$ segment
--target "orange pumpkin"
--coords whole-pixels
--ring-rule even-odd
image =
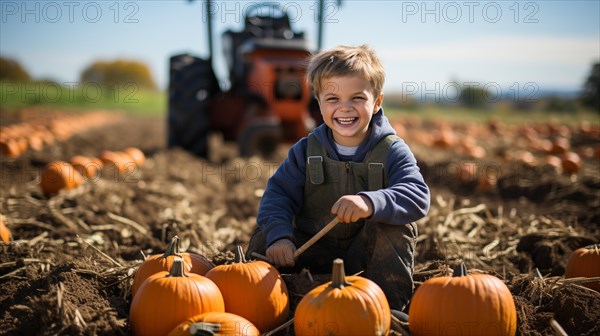
[[[467,150],[467,155],[471,156],[470,157],[479,159],[484,158],[486,154],[486,150],[482,147],[477,145],[475,146],[469,147]]]
[[[105,150],[107,151],[102,151],[98,158],[102,161],[103,165],[107,167],[113,167],[120,173],[124,173],[131,170],[135,169],[135,164],[131,162],[131,158],[123,152],[113,151],[109,151]]]
[[[521,151],[516,154],[515,160],[519,162],[530,166],[535,166],[536,164],[536,159],[534,155],[530,152],[526,151]]]
[[[49,196],[57,193],[62,189],[72,189],[82,184],[83,182],[83,178],[79,172],[69,163],[62,161],[53,161],[46,166],[42,172],[40,183],[41,189],[45,196]]]
[[[478,191],[485,192],[493,190],[497,187],[497,180],[498,180],[497,176],[496,176],[489,174],[487,175],[483,175],[479,176],[478,181],[476,188]]]
[[[160,272],[147,279],[139,289],[138,294],[132,300],[130,311],[130,324],[134,335],[166,335],[186,319],[210,311],[224,312],[223,298],[217,286],[204,276],[192,273],[186,274],[184,262],[180,257],[174,261],[170,272]]]
[[[24,138],[27,140],[28,146],[28,147],[32,149],[32,150],[39,151],[42,149],[44,145],[42,136],[38,133],[33,133],[28,135]]]
[[[77,171],[84,176],[89,179],[95,179],[102,165],[98,159],[78,155],[74,156],[70,160],[70,162]]]
[[[12,239],[11,231],[9,229],[4,223],[4,218],[1,214],[0,216],[0,240],[6,243],[10,242]]]
[[[208,272],[205,276],[214,281],[220,289],[225,301],[226,311],[243,317],[250,321],[263,333],[273,329],[285,321],[289,313],[289,299],[286,285],[276,268],[263,261],[254,261],[246,262],[242,249],[238,246],[236,258],[236,263],[216,266]]]
[[[17,141],[13,138],[8,138],[8,137],[4,139],[0,139],[0,153],[2,153],[12,158],[17,157],[22,153],[21,149]]]
[[[556,172],[562,172],[562,162],[560,158],[554,155],[547,155],[544,161],[546,166],[552,167]]]
[[[102,160],[97,157],[90,157],[91,162],[100,169],[104,168],[103,167],[103,163]]]
[[[359,276],[345,276],[343,259],[337,259],[333,261],[332,281],[317,287],[306,294],[299,303],[295,311],[294,320],[294,327],[295,335],[387,335],[389,331],[391,322],[391,315],[389,305],[385,295],[379,286],[370,280]]]
[[[507,286],[499,279],[491,275],[483,274],[468,275],[464,264],[460,263],[454,266],[454,276],[433,277],[427,280],[417,289],[412,299],[409,311],[409,327],[412,335],[418,336],[427,334],[446,335],[458,335],[462,334],[479,335],[516,335],[516,311],[513,298]]]
[[[593,158],[594,154],[594,149],[590,146],[584,146],[577,149],[577,153],[580,157],[589,158]]]
[[[552,141],[548,139],[540,139],[536,145],[536,149],[543,151],[549,154],[552,154],[553,146],[554,146]]]
[[[174,261],[177,258],[182,258],[186,266],[186,271],[189,272],[201,275],[205,275],[208,271],[214,267],[214,264],[204,257],[198,254],[192,253],[179,253],[179,236],[174,236],[171,241],[166,250],[163,254],[159,254],[153,255],[145,259],[136,272],[134,278],[132,286],[132,295],[135,295],[139,288],[146,279],[155,274],[164,271],[170,271]]]
[[[456,139],[454,132],[451,128],[447,126],[448,127],[443,127],[439,130],[434,132],[434,136],[433,141],[434,146],[442,148],[448,148],[454,146]]]
[[[600,244],[594,244],[596,245],[591,245],[575,250],[571,255],[567,263],[565,273],[565,278],[584,277],[600,277]],[[582,285],[600,292],[600,281],[588,283],[582,283]]]
[[[138,148],[134,147],[128,147],[123,150],[123,152],[127,154],[133,161],[136,165],[141,166],[145,163],[145,156],[143,152]]]
[[[561,154],[567,152],[570,148],[570,143],[568,139],[563,137],[557,137],[552,143],[551,153],[554,154]]]
[[[28,148],[28,142],[26,138],[21,136],[22,137],[18,137],[14,140],[16,141],[19,148],[19,153],[24,153]]]
[[[581,169],[582,163],[580,156],[577,153],[573,152],[567,152],[563,154],[561,163],[562,167],[564,173],[571,174],[576,174]]]
[[[474,162],[465,162],[460,166],[459,166],[457,174],[458,180],[461,182],[471,182],[477,179],[478,171],[478,163]]]
[[[241,336],[258,336],[261,334],[254,325],[246,319],[237,315],[225,312],[208,312],[190,318],[180,324],[168,334],[171,336],[209,335],[221,336],[222,335]]]

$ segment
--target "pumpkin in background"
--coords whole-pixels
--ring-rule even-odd
[[[567,152],[563,154],[561,164],[563,172],[569,174],[575,174],[580,171],[580,170],[582,166],[582,161],[580,157],[577,153],[573,152]]]
[[[434,131],[433,145],[440,148],[448,148],[454,146],[456,142],[456,137],[452,128],[448,125],[442,125],[439,130]]]
[[[32,130],[32,133],[29,134],[25,136],[25,138],[27,142],[28,148],[33,149],[31,150],[39,151],[43,148],[44,144],[42,136],[36,132]]]
[[[345,276],[343,259],[337,259],[333,261],[332,282],[321,285],[308,292],[299,303],[295,311],[294,320],[294,327],[295,335],[387,335],[389,331],[391,322],[391,314],[388,302],[385,295],[379,286],[370,280],[359,276]]]
[[[13,138],[9,138],[8,137],[4,138],[0,138],[0,153],[2,153],[12,158],[18,157],[22,152],[17,141]]]
[[[123,150],[123,152],[127,154],[133,161],[137,166],[142,166],[145,162],[145,156],[143,152],[138,148],[134,147],[128,147]]]
[[[484,158],[486,155],[486,150],[481,146],[476,145],[467,149],[467,155],[468,155],[473,158],[480,159]]]
[[[85,157],[87,156],[75,155],[70,160],[71,165],[82,175],[89,179],[93,179],[96,178],[98,173],[102,166],[102,162],[96,158]]]
[[[21,154],[28,150],[28,143],[26,138],[21,136],[15,139],[19,148],[19,151]]]
[[[567,263],[565,273],[565,278],[584,277],[600,277],[600,244],[594,244],[596,245],[591,245],[575,250],[571,255]],[[588,283],[582,283],[581,285],[600,292],[600,281]]]
[[[511,293],[505,284],[495,276],[484,274],[467,275],[467,269],[462,262],[454,266],[453,276],[434,277],[427,280],[416,290],[409,308],[409,327],[412,335],[418,336],[427,334],[446,335],[458,335],[462,334],[479,335],[515,335],[517,318],[515,304]]]
[[[0,240],[6,243],[10,242],[12,240],[12,236],[11,232],[8,227],[4,224],[4,218],[1,214],[0,217]]]
[[[569,151],[570,147],[570,143],[568,139],[564,137],[557,137],[552,143],[551,154],[561,154],[566,152]]]
[[[132,286],[132,296],[134,296],[144,281],[149,277],[159,272],[166,271],[170,271],[174,261],[177,258],[182,258],[186,266],[186,272],[194,273],[201,275],[205,275],[208,271],[214,267],[214,264],[201,255],[193,253],[179,253],[179,236],[174,236],[163,254],[159,254],[153,255],[145,259],[136,272],[134,278]]]
[[[289,313],[289,299],[286,285],[276,268],[263,261],[246,261],[242,249],[238,246],[236,258],[236,263],[216,266],[205,275],[217,284],[224,298],[226,311],[244,317],[252,323],[263,333],[268,331],[284,323]]]
[[[535,157],[531,152],[524,150],[525,151],[520,151],[515,155],[514,160],[523,164],[530,166],[536,166],[537,162]]]
[[[134,164],[129,156],[123,152],[117,151],[112,151],[106,150],[102,151],[98,157],[105,167],[112,167],[119,173],[125,173],[129,171],[133,171],[136,169],[136,165]]]
[[[72,189],[82,184],[83,182],[83,177],[71,164],[63,161],[54,161],[50,163],[43,169],[40,181],[40,186],[43,193],[48,196],[56,194],[62,189]]]
[[[213,335],[218,336],[222,335],[241,336],[259,336],[260,332],[253,324],[243,317],[231,313],[223,312],[208,312],[190,318],[180,324],[168,334],[171,336],[207,335]]]
[[[562,172],[562,161],[558,156],[552,155],[547,155],[544,160],[544,165],[553,168],[556,173],[558,173]]]
[[[139,289],[137,295],[133,297],[130,310],[130,324],[134,335],[166,335],[186,319],[210,311],[224,312],[223,298],[218,288],[212,281],[201,275],[190,273],[186,274],[183,260],[179,258],[174,261],[170,272],[160,272],[147,279]]]

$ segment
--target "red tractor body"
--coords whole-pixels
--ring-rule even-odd
[[[294,142],[304,136],[318,123],[322,121],[306,79],[306,69],[310,53],[303,32],[292,32],[289,17],[275,6],[267,4],[268,14],[259,13],[261,7],[257,7],[257,14],[245,16],[245,30],[238,32],[227,30],[223,35],[223,43],[229,74],[229,90],[223,90],[213,71],[211,59],[202,59],[187,54],[172,56],[171,61],[169,95],[169,146],[178,146],[204,157],[208,156],[209,149],[207,136],[215,131],[222,134],[224,140],[238,142],[240,155],[271,154],[281,141]]]

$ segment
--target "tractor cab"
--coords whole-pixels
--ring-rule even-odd
[[[229,30],[225,31],[222,35],[223,54],[225,57],[231,83],[242,83],[244,71],[243,65],[244,53],[249,53],[252,49],[261,48],[278,48],[302,50],[304,51],[308,50],[306,41],[303,32],[294,32],[291,27],[289,16],[275,5],[267,5],[259,7],[252,7],[252,10],[248,12],[244,20],[244,29],[240,32]]]
[[[315,104],[306,79],[306,70],[310,53],[304,33],[292,30],[289,15],[275,4],[267,4],[253,7],[244,18],[244,28],[240,31],[227,30],[222,34],[223,50],[227,66],[230,86],[225,92],[219,85],[212,66],[212,41],[210,58],[204,59],[185,54],[171,57],[169,96],[169,146],[178,146],[207,158],[209,149],[207,138],[211,132],[220,132],[224,140],[237,142],[241,155],[247,156],[257,154],[270,155],[280,142],[294,142],[305,136],[320,120],[318,111],[311,116],[311,109]],[[209,42],[212,29],[209,21]]]

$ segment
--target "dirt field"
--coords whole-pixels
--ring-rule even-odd
[[[125,117],[100,127],[89,129],[37,151],[30,150],[15,159],[0,155],[1,170],[0,211],[15,240],[0,247],[0,335],[92,334],[111,335],[130,334],[128,320],[131,276],[145,255],[162,252],[174,233],[182,238],[182,248],[208,256],[218,265],[230,260],[235,246],[246,244],[253,229],[261,193],[268,178],[286,153],[284,145],[272,159],[236,158],[236,148],[213,139],[214,154],[210,163],[177,149],[166,149],[166,125],[163,119]],[[518,317],[518,335],[551,335],[550,319],[555,319],[569,335],[600,335],[600,293],[563,281],[564,266],[573,249],[600,242],[600,159],[585,156],[582,171],[572,175],[561,174],[548,165],[527,165],[514,158],[519,148],[516,136],[497,136],[501,134],[522,134],[507,127],[499,130],[497,125],[457,126],[458,134],[476,133],[483,128],[494,131],[474,138],[488,153],[477,159],[421,140],[422,136],[440,125],[413,122],[401,130],[413,150],[432,193],[432,206],[429,215],[418,223],[420,232],[415,279],[418,284],[433,276],[450,274],[448,266],[456,259],[464,259],[470,271],[491,273],[505,281],[514,296]],[[45,198],[38,187],[40,171],[51,160],[66,160],[75,155],[97,156],[102,150],[119,150],[135,145],[145,152],[147,159],[142,168],[120,175],[108,168],[76,189]],[[309,288],[316,285],[300,275],[284,275],[292,297],[292,307]],[[600,139],[596,133],[583,133],[572,128],[571,139],[572,148],[598,148]],[[2,125],[21,121],[18,113],[3,111]],[[496,186],[486,186],[482,176],[492,176]],[[542,277],[533,277],[536,268]]]

